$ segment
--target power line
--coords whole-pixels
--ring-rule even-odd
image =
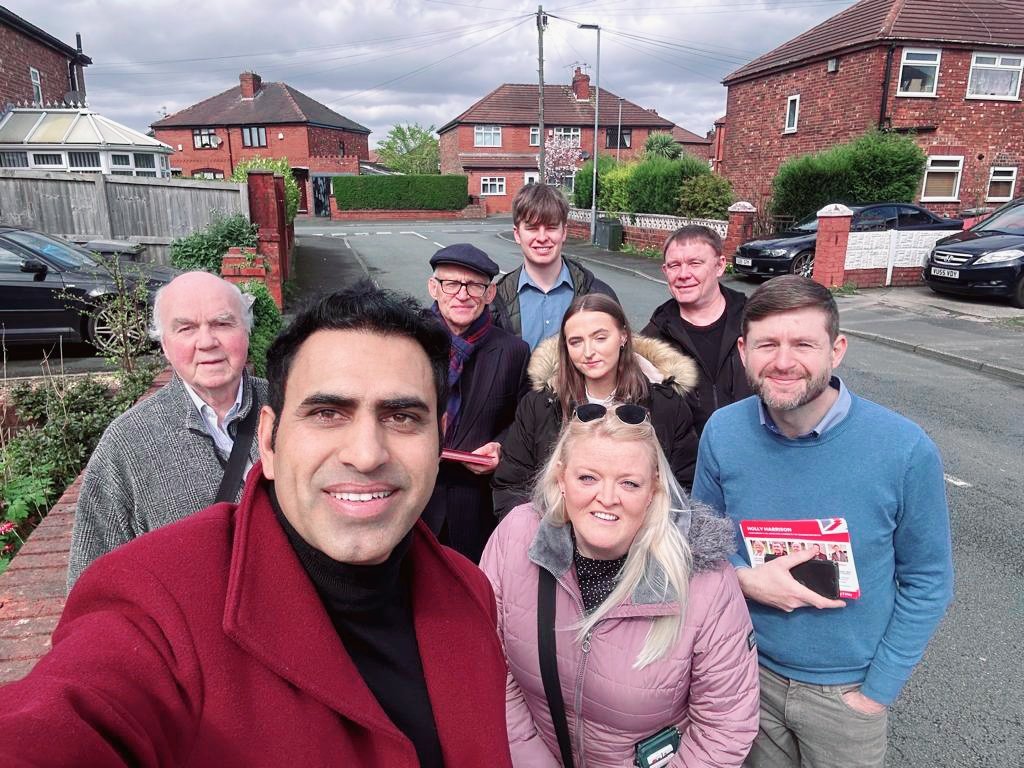
[[[631,5],[626,8],[590,8],[588,3],[576,3],[556,8],[549,12],[549,15],[570,10],[600,10],[601,16],[629,16],[633,18],[642,18],[646,16],[713,15],[728,13],[759,11],[771,11],[826,7],[844,3],[849,5],[852,0],[798,0],[780,3],[769,7],[763,2],[756,0],[746,0],[735,4],[695,5],[684,5],[676,4],[653,6],[641,6]],[[614,0],[614,2],[621,2],[624,0]]]

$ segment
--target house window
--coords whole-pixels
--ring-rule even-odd
[[[74,171],[97,172],[101,172],[100,152],[68,152],[69,168]]]
[[[63,167],[64,164],[62,155],[58,153],[33,153],[32,158],[33,165],[39,167]]]
[[[958,201],[963,162],[963,156],[933,156],[928,158],[921,197],[921,202],[949,202]]]
[[[133,157],[136,170],[135,175],[142,177],[157,177],[155,155],[147,154],[134,153]]]
[[[501,147],[501,127],[493,125],[474,126],[474,146],[481,147]]]
[[[209,179],[224,179],[224,172],[218,169],[207,168],[203,169],[197,169],[191,173],[192,178]]]
[[[991,202],[1007,202],[1013,198],[1014,189],[1017,172],[1017,167],[991,167],[990,172],[986,201]]]
[[[12,152],[0,152],[0,167],[9,168],[24,168],[28,167],[28,158],[26,152],[20,152],[14,151]]]
[[[787,103],[784,133],[792,133],[797,131],[799,112],[800,97],[798,94],[788,97]]]
[[[216,134],[214,129],[210,128],[198,128],[192,130],[194,147],[195,149],[214,148],[220,142],[216,140]]]
[[[505,177],[482,177],[481,182],[480,193],[482,196],[487,195],[504,195],[506,192],[506,182]]]
[[[246,126],[242,128],[242,142],[244,147],[267,147],[266,131],[265,127],[259,126]]]
[[[902,56],[897,96],[924,97],[934,97],[937,93],[937,84],[941,53],[937,50],[924,50],[904,49]]]
[[[606,149],[627,148],[631,148],[631,128],[626,128],[619,130],[615,128],[606,128]]]
[[[1007,56],[996,54],[977,53],[973,56],[967,92],[968,98],[995,99],[1017,99],[1020,91],[1022,69],[1024,69],[1024,57],[1019,55]]]
[[[531,126],[529,136],[529,146],[540,146],[540,130],[539,126]]]
[[[579,147],[581,144],[581,128],[577,127],[556,127],[554,130],[554,138],[568,141],[571,146]]]
[[[37,105],[42,106],[43,101],[43,97],[41,85],[41,78],[40,73],[37,69],[29,67],[29,71],[33,97],[33,102]]]

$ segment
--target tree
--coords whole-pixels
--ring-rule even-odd
[[[563,137],[553,137],[547,139],[545,143],[545,184],[561,187],[576,173],[578,164],[582,158],[582,150],[578,145]]]
[[[658,156],[673,160],[679,157],[683,149],[670,134],[665,132],[656,132],[650,134],[645,143],[644,151],[647,156]]]
[[[376,151],[381,163],[394,170],[409,175],[439,174],[439,145],[434,126],[424,127],[417,123],[395,125],[383,140],[379,141]]]

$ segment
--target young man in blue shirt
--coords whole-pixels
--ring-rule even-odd
[[[882,767],[886,748],[888,709],[911,674],[951,600],[953,577],[948,514],[941,461],[936,447],[921,428],[897,414],[851,393],[833,372],[845,354],[848,340],[839,333],[838,309],[828,289],[800,276],[783,276],[762,285],[746,302],[738,348],[755,396],[723,408],[710,418],[701,439],[693,496],[726,512],[734,521],[844,518],[861,593],[857,600],[830,600],[796,582],[789,569],[815,556],[812,547],[751,568],[742,543],[733,561],[751,612],[761,664],[761,727],[746,764],[755,768]]]

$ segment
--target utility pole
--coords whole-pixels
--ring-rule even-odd
[[[544,67],[543,44],[543,33],[548,19],[543,12],[542,6],[538,5],[537,17],[538,43],[539,104],[539,120],[538,124],[539,136],[539,150],[538,165],[540,177],[539,182],[546,185],[545,152],[544,90]]]

